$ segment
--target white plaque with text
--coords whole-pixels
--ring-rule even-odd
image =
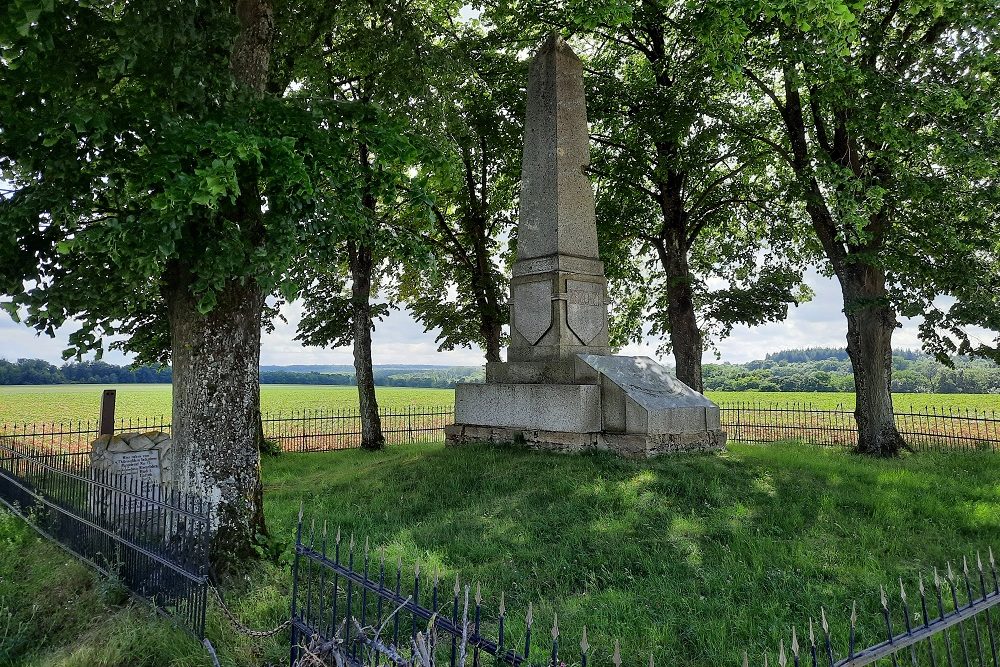
[[[111,471],[159,484],[161,480],[159,454],[158,450],[147,450],[143,451],[112,453]]]

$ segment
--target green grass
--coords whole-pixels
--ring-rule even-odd
[[[155,614],[147,605],[131,601],[118,585],[100,577],[65,551],[43,539],[22,521],[5,510],[0,510],[0,665],[50,667],[165,667],[201,666],[207,664],[199,644],[189,635]]]
[[[97,418],[101,392],[105,385],[40,385],[36,386],[0,386],[0,423],[16,421],[30,423]],[[353,387],[294,385],[263,385],[261,391],[262,406],[265,411],[286,413],[294,410],[356,408],[358,391]],[[170,416],[170,385],[151,385],[133,384],[113,386],[118,390],[116,404],[118,417],[134,418]],[[849,409],[854,408],[854,393],[767,392],[707,392],[709,397],[717,401],[799,402],[810,403],[817,409],[832,409],[842,405]],[[925,407],[1000,410],[1000,394],[980,395],[946,394],[895,394],[895,404],[898,410]],[[408,406],[435,407],[454,404],[454,391],[449,389],[434,389],[383,387],[376,390],[380,405],[389,409]]]
[[[0,386],[0,423],[16,421],[30,423],[57,421],[94,419],[98,417],[102,389],[117,388],[116,415],[124,418],[169,417],[171,410],[171,389],[168,385],[130,384],[126,385],[60,385]],[[306,409],[348,409],[357,407],[357,388],[342,386],[279,385],[261,385],[262,410],[273,412],[288,412]],[[376,390],[380,406],[389,409],[410,406],[433,407],[453,404],[454,390],[445,389],[383,387]]]
[[[575,646],[583,623],[603,664],[613,637],[621,639],[626,662],[639,665],[651,651],[660,665],[738,665],[742,650],[773,648],[793,622],[800,628],[824,606],[841,636],[852,599],[859,601],[863,640],[876,640],[877,588],[992,545],[1000,547],[1000,457],[978,454],[916,455],[893,461],[868,460],[849,453],[794,444],[763,446],[733,445],[722,455],[680,455],[649,462],[626,461],[606,454],[572,456],[537,453],[511,447],[444,448],[440,445],[399,446],[379,453],[356,451],[316,454],[287,454],[264,460],[265,509],[270,530],[283,551],[283,566],[258,565],[228,585],[233,608],[251,625],[272,627],[287,614],[288,558],[300,501],[308,514],[385,546],[390,560],[401,557],[407,568],[420,561],[424,573],[438,567],[444,576],[482,582],[488,608],[494,610],[501,589],[511,612],[511,636],[521,636],[516,618],[532,600],[536,611],[536,632],[541,639],[557,610],[564,646]],[[209,633],[227,665],[280,664],[287,649],[284,637],[257,644],[235,638],[217,614],[210,615]],[[72,651],[105,650],[103,644],[127,644],[114,628],[101,636],[81,635]],[[42,598],[53,583],[35,582]],[[95,661],[87,664],[118,666],[132,663]],[[166,640],[158,624],[156,647]]]

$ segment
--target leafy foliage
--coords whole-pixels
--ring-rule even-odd
[[[970,324],[1000,331],[999,272],[996,226],[1000,201],[998,122],[997,40],[1000,35],[1000,14],[994,2],[926,2],[922,0],[859,3],[836,0],[807,4],[781,1],[762,4],[708,3],[702,13],[698,36],[710,59],[722,64],[741,88],[772,108],[770,120],[748,134],[771,148],[777,160],[795,166],[796,178],[790,186],[805,203],[830,219],[817,230],[830,271],[845,275],[861,265],[873,267],[887,276],[884,299],[899,315],[924,317],[920,332],[925,349],[943,360],[956,353],[997,357],[997,345],[968,335]],[[776,136],[768,128],[782,127]]]
[[[440,157],[421,166],[422,186],[429,196],[431,224],[426,237],[435,261],[426,266],[407,266],[397,293],[427,330],[440,330],[437,340],[442,351],[477,344],[486,351],[487,360],[497,361],[502,340],[501,326],[508,321],[506,302],[509,245],[505,243],[513,228],[517,192],[523,109],[521,89],[525,75],[524,68],[493,34],[486,33],[476,20],[465,26],[441,26],[436,51],[437,57],[430,75],[432,84],[426,124]]]
[[[162,290],[172,266],[185,266],[193,277],[191,288],[203,313],[212,310],[218,293],[229,281],[256,281],[265,293],[295,293],[288,276],[302,245],[316,237],[304,214],[312,207],[314,182],[321,160],[326,173],[343,150],[336,127],[356,121],[350,109],[318,103],[308,106],[278,98],[252,96],[234,84],[228,61],[236,23],[228,10],[213,3],[173,2],[161,7],[60,2],[17,2],[7,12],[22,11],[35,19],[0,37],[6,66],[0,84],[4,130],[0,146],[0,172],[15,190],[0,205],[4,234],[0,239],[2,292],[14,295],[13,305],[27,308],[26,323],[49,334],[72,317],[80,321],[66,356],[101,351],[106,335],[129,334],[119,345],[147,360],[164,360],[168,346]],[[242,223],[237,206],[242,181],[255,183],[263,206],[259,227]]]

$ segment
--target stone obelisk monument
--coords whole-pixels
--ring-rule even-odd
[[[609,448],[631,456],[650,456],[669,451],[722,448],[726,439],[719,426],[719,408],[680,382],[650,358],[612,356],[609,344],[606,279],[598,251],[594,194],[585,170],[589,163],[589,139],[581,62],[560,36],[550,35],[533,58],[529,75],[516,258],[511,283],[511,332],[507,363],[488,363],[485,384],[459,384],[456,390],[456,424],[446,428],[448,443],[522,441],[539,448],[578,451],[591,448]]]

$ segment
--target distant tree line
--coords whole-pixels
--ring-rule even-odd
[[[77,384],[172,383],[172,372],[170,366],[160,365],[120,366],[98,361],[90,362],[68,363],[58,366],[40,359],[22,359],[12,362],[0,359],[0,385]],[[483,380],[483,371],[476,367],[447,367],[414,371],[401,370],[397,368],[381,369],[375,366],[374,373],[375,384],[379,386],[442,388],[454,387],[456,382],[474,382]],[[356,383],[352,373],[328,373],[278,370],[269,370],[260,372],[261,384],[337,385],[352,386]]]
[[[171,369],[167,366],[148,365],[135,367],[120,366],[98,361],[93,362],[67,363],[59,367],[40,359],[20,359],[15,362],[0,359],[0,385],[67,384],[171,383]]]
[[[706,364],[704,368],[706,390],[725,391],[848,392],[855,391],[853,370],[846,349],[813,348],[800,350],[790,350],[768,355],[763,359],[740,364]],[[1000,393],[1000,369],[992,361],[955,357],[950,367],[943,365],[930,356],[918,351],[894,351],[892,359],[892,390],[896,392],[917,393]]]

